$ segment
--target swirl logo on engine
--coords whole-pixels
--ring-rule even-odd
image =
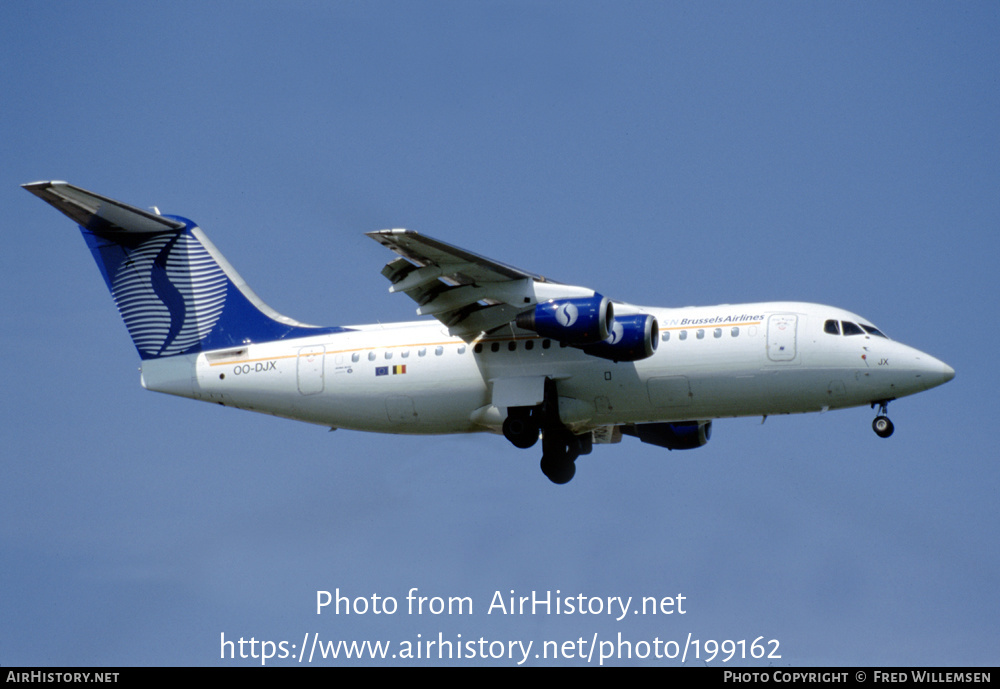
[[[555,314],[557,322],[564,327],[570,327],[578,320],[578,309],[573,303],[565,303],[558,307]]]
[[[615,344],[624,336],[624,328],[622,324],[616,321],[612,326],[609,336],[605,341],[611,344]]]

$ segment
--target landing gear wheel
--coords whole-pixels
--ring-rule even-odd
[[[527,449],[533,446],[537,443],[539,435],[539,428],[530,418],[514,417],[508,416],[503,423],[503,434],[514,446],[523,449]]]
[[[883,415],[880,415],[874,419],[872,426],[875,433],[882,438],[887,438],[893,434],[894,427],[889,418]]]
[[[546,455],[541,458],[540,466],[542,471],[547,478],[554,483],[561,485],[569,482],[575,476],[576,468],[574,461],[561,458],[551,458]]]
[[[882,400],[872,403],[872,409],[878,404],[878,415],[873,421],[872,426],[875,433],[882,438],[887,438],[893,434],[894,427],[887,415],[887,411],[888,403],[892,400]]]
[[[544,399],[542,404],[532,412],[531,422],[536,420],[541,429],[543,454],[540,464],[542,472],[555,484],[566,484],[576,475],[575,459],[582,453],[587,454],[592,447],[566,428],[559,417],[556,381],[547,377],[544,384]]]
[[[557,484],[564,484],[570,481],[575,475],[575,461],[581,452],[581,442],[578,437],[563,428],[562,430],[550,430],[543,434],[543,455],[540,466],[544,474],[553,482]]]

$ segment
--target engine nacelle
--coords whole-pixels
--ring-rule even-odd
[[[612,326],[615,321],[612,302],[596,292],[593,297],[552,300],[537,305],[534,310],[519,314],[516,319],[516,325],[521,328],[531,330],[544,337],[548,337],[563,343],[579,346],[599,342],[608,338],[612,331]]]
[[[582,347],[584,353],[615,361],[635,361],[651,357],[656,350],[659,340],[658,323],[654,316],[646,314],[635,314],[615,317],[609,336],[600,342]]]
[[[652,444],[672,450],[694,449],[707,443],[711,435],[712,421],[701,421],[669,422],[627,425],[622,427],[622,432],[639,438],[641,442]]]

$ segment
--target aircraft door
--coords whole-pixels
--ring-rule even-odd
[[[302,395],[309,395],[321,393],[324,388],[324,370],[325,350],[324,346],[311,346],[300,348],[297,359],[297,375],[298,389]]]
[[[790,362],[796,358],[796,344],[797,314],[773,314],[768,318],[767,351],[768,357],[771,361],[780,362]]]

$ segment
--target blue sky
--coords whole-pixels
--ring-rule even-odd
[[[4,444],[0,498],[0,665],[236,665],[219,659],[220,635],[299,643],[307,631],[332,639],[485,638],[489,640],[608,639],[779,639],[782,665],[995,665],[1000,662],[997,456],[994,436],[1000,200],[999,7],[994,3],[225,2],[168,4],[20,2],[6,6],[0,28],[0,201],[8,219],[0,276],[3,288]],[[405,226],[511,264],[634,303],[669,306],[791,299],[832,304],[863,314],[890,335],[950,363],[958,377],[946,386],[890,405],[897,432],[887,441],[872,434],[868,408],[805,416],[718,421],[710,444],[692,453],[671,453],[630,440],[583,457],[575,481],[557,488],[540,475],[537,450],[519,451],[495,435],[405,438],[336,431],[145,392],[138,385],[138,357],[76,228],[17,185],[40,179],[62,179],[124,201],[194,218],[267,303],[296,319],[327,325],[413,319],[413,302],[389,293],[379,270],[391,256],[363,232]],[[486,615],[493,593],[514,590],[593,596],[686,596],[687,615],[629,618]],[[353,596],[470,596],[473,616],[316,616],[315,591],[338,589]]]

